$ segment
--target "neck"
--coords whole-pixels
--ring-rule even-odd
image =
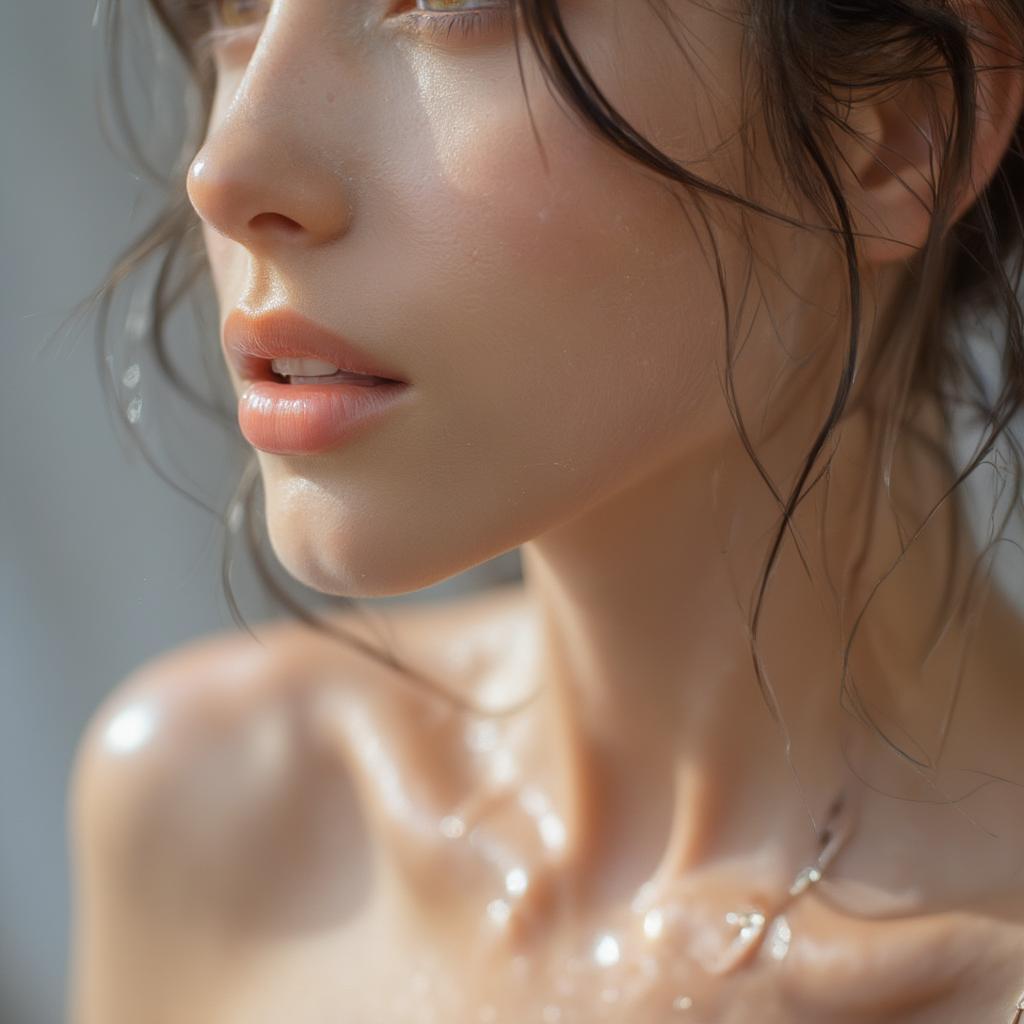
[[[758,630],[759,681],[748,627],[757,584],[781,513],[745,452],[727,446],[691,453],[523,548],[524,584],[538,615],[537,677],[544,683],[543,713],[559,734],[558,748],[567,752],[580,883],[597,902],[625,897],[653,874],[676,876],[712,860],[755,856],[780,883],[815,852],[815,830],[838,791],[852,781],[843,746],[859,728],[839,706],[844,651],[852,622],[871,589],[899,554],[900,541],[888,495],[871,487],[864,468],[873,465],[867,418],[846,420],[831,472],[826,512],[824,487],[800,506],[793,523],[801,551],[787,536],[770,580]],[[938,705],[934,688],[911,687],[904,669],[930,640],[948,535],[938,521],[914,543],[920,546],[907,572],[892,575],[858,629],[853,666],[864,707],[880,722]],[[905,475],[917,499],[932,499],[920,516],[905,519],[915,526],[942,492],[926,486],[922,467],[907,466]],[[947,684],[933,663],[938,690]],[[841,615],[837,596],[848,602]]]

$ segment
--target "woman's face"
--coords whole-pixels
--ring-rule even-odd
[[[521,82],[511,15],[465,37],[461,21],[481,0],[426,0],[421,21],[410,23],[415,0],[277,0],[265,18],[218,48],[219,82],[208,135],[189,172],[188,193],[201,218],[223,319],[233,310],[289,306],[395,368],[411,389],[373,427],[348,443],[314,456],[258,453],[267,499],[268,529],[276,554],[295,577],[324,593],[367,597],[414,591],[454,575],[562,524],[602,499],[735,430],[721,394],[723,311],[708,241],[691,198],[591,134],[546,85],[533,51],[523,39]],[[741,29],[723,6],[680,0],[667,3],[676,40],[653,2],[565,0],[561,8],[571,38],[600,88],[625,118],[660,148],[704,178],[742,189],[738,140]],[[755,388],[766,388],[779,365],[767,346],[744,367]],[[740,266],[750,246],[718,233],[727,272]],[[226,0],[228,13],[261,6]],[[504,0],[485,0],[499,16]]]

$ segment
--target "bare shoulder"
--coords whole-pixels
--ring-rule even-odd
[[[242,908],[280,866],[275,860],[284,815],[292,838],[321,829],[321,820],[337,822],[359,816],[347,787],[350,764],[337,757],[330,743],[337,738],[324,731],[320,699],[328,692],[346,704],[400,723],[418,691],[371,651],[396,650],[406,663],[469,694],[491,653],[501,646],[502,623],[519,603],[517,588],[506,587],[446,604],[407,604],[366,615],[343,611],[327,621],[339,630],[337,639],[288,620],[257,628],[261,643],[246,634],[217,634],[163,654],[140,667],[116,687],[90,718],[77,747],[69,787],[72,840],[78,864],[94,883],[106,873],[116,881],[120,898],[181,912],[191,902],[195,913],[229,913],[233,892]],[[256,842],[261,855],[240,857],[241,847],[252,850]],[[326,845],[345,844],[341,835]],[[389,724],[379,719],[383,735]]]
[[[225,986],[226,974],[265,938],[342,921],[353,912],[352,893],[338,889],[339,874],[359,886],[366,876],[368,860],[358,801],[334,761],[320,757],[304,706],[313,681],[290,641],[287,623],[256,629],[262,643],[245,634],[217,633],[146,662],[122,681],[93,713],[77,745],[69,785],[69,819],[74,895],[69,1001],[75,1024],[139,1020],[140,1008],[163,1002],[202,1020],[206,998]],[[342,650],[335,662],[335,680],[357,682],[362,671]]]
[[[237,838],[260,830],[270,811],[297,787],[313,753],[308,747],[301,712],[307,681],[281,626],[260,630],[261,643],[246,634],[219,633],[163,654],[139,667],[113,690],[91,716],[76,748],[69,788],[72,838],[78,858],[114,874],[122,894],[181,905],[183,895],[203,906],[213,891],[223,898],[225,882],[238,874]],[[343,679],[347,669],[341,656],[337,670]],[[187,895],[177,888],[187,879]]]

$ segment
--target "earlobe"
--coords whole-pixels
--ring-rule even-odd
[[[955,101],[947,75],[910,80],[896,94],[855,105],[846,119],[851,131],[838,140],[845,188],[863,261],[882,264],[907,260],[925,244],[931,224],[944,145]],[[952,212],[953,223],[963,217],[992,180],[1021,122],[1024,111],[1024,72],[1020,58],[1011,59],[1018,49],[992,13],[978,4],[973,15],[973,52],[978,72],[975,140],[967,179],[962,185]]]

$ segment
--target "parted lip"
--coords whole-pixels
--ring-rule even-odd
[[[236,308],[224,319],[223,340],[226,353],[239,376],[248,380],[275,380],[270,364],[273,359],[286,357],[320,359],[337,365],[341,370],[383,378],[396,382],[407,383],[395,370],[364,353],[349,340],[324,328],[296,311],[287,307],[279,307],[255,316]]]

